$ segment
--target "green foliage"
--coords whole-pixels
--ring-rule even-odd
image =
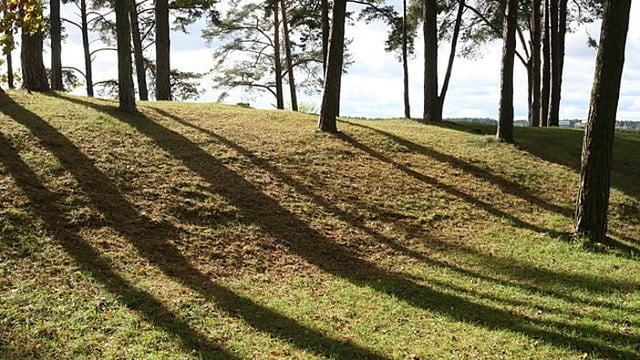
[[[18,29],[27,33],[31,34],[42,31],[45,23],[43,17],[42,4],[41,0],[5,0],[0,3],[0,38],[0,45],[4,54],[14,49],[15,43],[13,35]]]

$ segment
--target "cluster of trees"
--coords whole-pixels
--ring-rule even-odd
[[[428,0],[402,0],[400,12],[383,0],[232,0],[222,3],[224,11],[215,11],[216,0],[113,0],[63,0],[79,9],[79,19],[60,19],[60,0],[49,0],[49,21],[43,20],[43,3],[39,0],[2,0],[0,4],[2,43],[8,66],[9,87],[13,85],[10,54],[15,42],[12,35],[20,31],[23,88],[36,91],[60,90],[64,88],[65,70],[60,60],[63,21],[81,29],[84,48],[85,70],[76,69],[84,78],[88,96],[93,96],[91,61],[99,49],[90,50],[89,31],[99,31],[104,41],[118,50],[118,78],[111,83],[117,87],[121,110],[136,111],[136,88],[140,99],[149,99],[148,81],[154,86],[156,100],[172,100],[178,92],[184,98],[198,91],[190,80],[198,75],[181,73],[170,68],[170,27],[185,31],[186,26],[202,18],[208,19],[203,37],[215,45],[215,87],[227,89],[239,87],[272,93],[277,109],[284,109],[286,79],[292,110],[298,110],[297,91],[323,89],[318,127],[323,131],[338,132],[336,119],[340,110],[341,77],[350,60],[345,25],[348,21],[382,21],[390,27],[385,49],[397,53],[403,68],[405,116],[410,118],[408,58],[414,53],[418,31],[421,25],[424,54],[424,109],[422,121],[441,122],[445,100],[456,56],[474,56],[482,45],[490,41],[501,40],[503,44],[499,112],[497,136],[501,141],[513,142],[513,70],[518,60],[526,69],[528,77],[529,122],[531,126],[558,126],[566,34],[571,25],[603,17],[601,36],[599,47],[596,73],[584,146],[582,180],[576,217],[578,232],[598,241],[605,241],[611,149],[629,14],[630,0]],[[442,81],[439,81],[438,59],[443,41],[450,43],[447,66]],[[45,30],[49,33],[51,44],[51,69],[48,73],[43,64],[42,52]],[[359,4],[359,15],[347,11],[347,3]],[[152,45],[155,49],[153,61],[145,54]]]

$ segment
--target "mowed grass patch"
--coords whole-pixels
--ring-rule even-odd
[[[341,134],[331,135],[315,131],[316,117],[284,111],[265,111],[218,104],[139,103],[140,114],[119,113],[115,102],[56,94],[45,95],[11,92],[0,101],[0,193],[1,245],[0,358],[101,358],[268,359],[547,358],[634,358],[640,356],[638,257],[638,198],[623,187],[613,192],[611,234],[622,246],[587,248],[569,238],[578,175],[571,165],[526,147],[538,130],[526,129],[518,132],[518,147],[494,142],[490,136],[454,124],[428,125],[406,120],[377,121],[349,120],[340,122]],[[547,130],[540,140],[558,144],[564,133]],[[616,154],[621,154],[627,143],[618,141]]]

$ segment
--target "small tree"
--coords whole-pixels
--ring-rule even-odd
[[[587,237],[590,241],[602,243],[606,242],[607,216],[609,201],[612,152],[618,101],[623,68],[631,0],[606,1],[604,17],[601,28],[600,44],[598,51],[594,81],[591,96],[589,116],[583,143],[581,177],[578,194],[576,214],[576,235]]]

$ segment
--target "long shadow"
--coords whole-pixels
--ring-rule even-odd
[[[499,329],[512,331],[556,345],[599,354],[604,356],[625,359],[637,357],[635,350],[617,348],[613,345],[623,347],[640,342],[639,336],[597,330],[589,326],[567,324],[530,318],[515,317],[511,312],[471,301],[466,298],[445,293],[418,283],[401,273],[388,271],[358,257],[308,225],[245,179],[225,166],[186,137],[143,116],[126,116],[112,108],[98,105],[75,98],[64,97],[69,101],[76,102],[111,114],[121,121],[128,124],[150,138],[158,145],[211,185],[211,189],[217,193],[242,212],[246,221],[258,227],[267,234],[277,239],[291,251],[326,272],[347,280],[357,286],[367,287],[396,298],[416,307],[441,314],[455,320],[466,322],[492,330]],[[185,273],[176,274],[172,269],[165,269],[168,273],[184,279]],[[598,338],[593,340],[594,333]]]
[[[317,205],[327,210],[340,220],[360,230],[375,240],[383,243],[396,252],[432,266],[448,268],[466,276],[506,286],[515,287],[534,293],[541,293],[576,303],[583,303],[601,307],[614,307],[621,307],[595,299],[582,299],[562,292],[546,289],[542,286],[537,286],[495,278],[442,260],[436,260],[419,251],[407,248],[393,239],[378,232],[367,226],[364,221],[343,210],[323,197],[318,195],[306,186],[266,160],[261,158],[246,148],[210,130],[186,121],[172,114],[160,109],[149,107],[148,109],[162,116],[206,135],[242,155],[254,165],[270,174],[284,183],[293,188],[296,192],[309,198]],[[592,291],[605,293],[619,289],[632,289],[637,287],[637,283],[625,282],[613,282],[609,279],[604,279],[564,274],[561,278],[557,278],[554,273],[546,269],[530,266],[521,262],[514,266],[515,261],[511,259],[490,258],[473,249],[460,245],[456,245],[455,250],[476,259],[481,263],[490,263],[499,266],[501,270],[510,273],[512,278],[531,280],[545,279],[544,284],[549,285],[561,285],[565,288],[579,285]],[[449,248],[451,244],[432,238],[428,238],[429,246],[436,248]],[[407,229],[412,233],[421,233],[420,229]]]
[[[478,166],[452,156],[437,151],[431,148],[416,143],[379,129],[361,124],[347,121],[342,121],[354,127],[363,128],[384,136],[398,144],[403,146],[414,152],[428,156],[444,163],[448,163],[459,169],[475,176],[483,179],[495,185],[504,193],[523,199],[545,210],[566,216],[573,216],[573,211],[572,209],[552,204],[532,194],[531,190],[517,183],[508,180],[500,176],[491,173],[485,169]]]
[[[164,306],[164,304],[145,291],[139,289],[113,271],[113,265],[107,260],[90,244],[81,236],[75,232],[67,230],[65,226],[67,222],[64,218],[64,209],[57,205],[60,197],[46,188],[38,179],[38,175],[22,160],[16,150],[12,148],[8,139],[0,132],[0,160],[24,194],[29,200],[32,207],[44,222],[48,230],[67,253],[71,255],[78,265],[90,274],[107,288],[109,292],[118,296],[118,300],[130,309],[134,310],[158,327],[179,338],[185,349],[198,351],[204,358],[217,359],[239,359],[208,339],[204,335],[190,327],[187,322],[179,318]]]
[[[66,137],[37,115],[23,108],[5,95],[0,95],[0,111],[25,127],[51,152],[74,177],[84,192],[104,215],[110,226],[134,245],[141,254],[169,276],[198,292],[231,315],[238,316],[254,328],[301,348],[323,356],[359,359],[386,359],[385,357],[350,342],[331,338],[314,329],[303,326],[299,323],[213,282],[193,266],[188,259],[169,240],[176,237],[180,230],[168,224],[155,222],[135,209],[92,161]],[[116,293],[124,297],[129,294],[122,292],[119,286],[110,286],[111,281],[120,284],[108,263],[101,260],[98,252],[85,242],[79,249],[72,245],[79,240],[77,235],[70,234],[61,240],[73,257],[89,271]],[[183,328],[188,325],[166,310],[164,316],[173,319],[173,327],[179,327],[184,345],[204,353],[217,351],[209,345],[196,343],[191,338],[204,340],[203,336]],[[41,214],[55,230],[64,225],[63,219],[46,211],[50,198],[40,199],[33,195]],[[129,117],[112,108],[107,108],[113,115],[137,128],[139,124],[151,123],[148,119],[140,116]],[[20,179],[29,179],[25,174],[32,174],[26,166],[14,160],[12,173]],[[145,300],[147,305],[156,304],[162,309],[161,303],[146,294],[137,297]],[[153,322],[163,325],[163,319],[157,319],[150,313]],[[221,358],[233,358],[232,354],[225,354]],[[189,142],[187,146],[190,151],[195,145]],[[183,141],[171,146],[183,146]],[[81,102],[85,105],[94,106],[94,104]],[[30,186],[24,186],[29,194]],[[3,147],[9,146],[5,139]]]
[[[579,172],[581,164],[581,152],[583,132],[569,129],[554,129],[551,135],[549,129],[530,129],[516,129],[518,138],[518,144],[520,148],[542,159],[569,167]],[[615,137],[612,164],[612,186],[634,198],[640,199],[640,188],[637,184],[640,178],[640,169],[638,165],[640,150],[640,136],[631,134],[616,133]]]
[[[451,195],[477,207],[497,217],[507,219],[513,222],[517,227],[526,229],[540,233],[546,232],[547,230],[533,224],[524,221],[508,213],[496,208],[492,205],[460,190],[453,186],[441,183],[436,179],[416,171],[403,164],[399,163],[392,159],[374,150],[368,146],[358,141],[349,135],[344,133],[338,133],[336,136],[353,147],[358,149],[381,161],[386,163],[398,169],[407,175],[428,185],[443,190]]]

